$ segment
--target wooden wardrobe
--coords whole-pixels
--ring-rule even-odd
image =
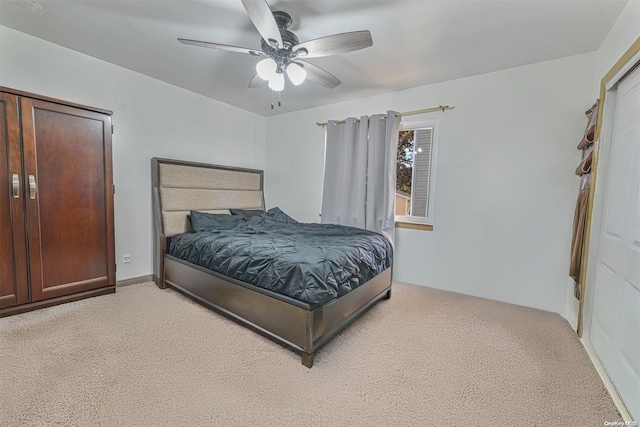
[[[111,112],[0,87],[0,217],[0,317],[92,296],[115,292],[115,264],[111,133]]]

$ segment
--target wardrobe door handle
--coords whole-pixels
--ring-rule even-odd
[[[37,192],[36,181],[34,175],[29,175],[28,180],[29,178],[29,188],[30,192],[29,192],[31,200],[36,198],[36,190]]]
[[[17,174],[13,174],[12,177],[12,184],[13,196],[16,200],[20,198],[20,182],[19,175]]]

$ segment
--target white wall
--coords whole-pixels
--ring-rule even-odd
[[[586,125],[585,110],[593,104],[592,89],[595,54],[591,53],[501,71],[272,117],[267,121],[266,199],[269,206],[278,206],[303,221],[317,221],[321,207],[324,131],[315,122],[394,110],[406,111],[446,104],[455,106],[454,110],[428,116],[440,119],[440,126],[434,232],[398,229],[394,276],[398,280],[564,313],[573,215],[579,180],[573,174],[580,156],[576,148]]]
[[[152,228],[150,159],[155,156],[199,161],[263,169],[265,158],[265,138],[266,118],[193,93],[77,52],[50,43],[0,25],[0,85],[113,111],[114,134],[113,139],[113,157],[114,179],[117,189],[115,200],[116,254],[118,263],[117,281],[152,274]],[[123,254],[132,255],[132,264],[122,264]]]

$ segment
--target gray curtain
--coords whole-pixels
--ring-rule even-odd
[[[328,122],[325,161],[325,170],[322,209],[322,222],[356,227],[382,233],[393,243],[395,227],[394,215],[395,211],[396,158],[400,117],[396,112],[390,111],[385,115],[362,116],[359,121],[354,118],[348,118],[344,123]]]

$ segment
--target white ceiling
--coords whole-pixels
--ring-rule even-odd
[[[282,93],[282,107],[270,110],[272,94],[268,88],[249,89],[248,84],[254,75],[258,57],[183,45],[176,41],[179,37],[259,49],[260,37],[245,12],[240,0],[134,1],[110,0],[37,0],[42,7],[42,16],[24,10],[24,0],[0,0],[0,24],[264,116],[268,116],[385,92],[393,91],[597,50],[628,0],[438,0],[387,1],[367,0],[297,1],[289,0],[269,0],[271,9],[287,11],[294,19],[291,29],[303,41],[337,33],[367,29],[371,31],[374,47],[342,55],[308,60],[338,77],[343,83],[334,89],[328,89],[308,81],[296,88],[289,83]]]

